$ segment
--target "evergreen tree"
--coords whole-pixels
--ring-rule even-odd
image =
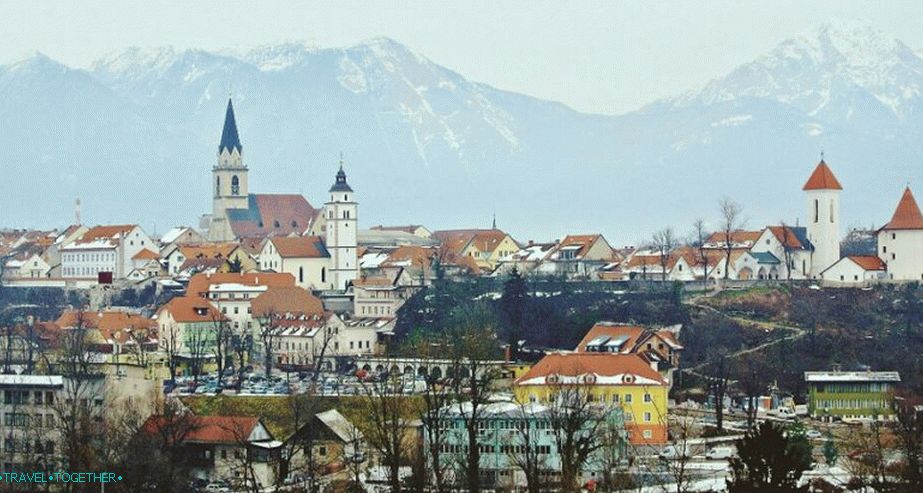
[[[828,431],[827,438],[823,446],[822,451],[824,457],[827,465],[831,467],[835,466],[838,458],[838,452],[834,441],[832,436]]]
[[[518,355],[518,341],[523,337],[527,305],[529,300],[528,289],[524,278],[515,266],[510,273],[508,278],[504,283],[502,296],[500,301],[503,330],[510,348],[510,357],[515,360]]]
[[[756,430],[747,433],[744,437],[736,442],[738,457],[731,459],[732,476],[728,484],[728,492],[733,493],[807,493],[808,485],[796,486],[803,472],[810,466],[810,445],[808,444],[806,456],[804,445],[807,441],[802,430],[794,429],[787,434],[780,428],[767,421],[760,424]]]

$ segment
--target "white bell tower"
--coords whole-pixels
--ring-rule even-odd
[[[842,187],[828,166],[824,161],[823,157],[803,187],[806,196],[807,213],[806,220],[807,235],[814,248],[811,260],[810,276],[814,279],[819,279],[822,272],[839,260],[840,256],[839,203],[839,198]]]
[[[346,176],[341,158],[339,171],[336,175],[336,181],[330,189],[330,200],[325,204],[326,224],[326,245],[331,257],[330,278],[333,289],[338,290],[345,290],[348,283],[358,278],[357,238],[358,216],[357,211],[358,205],[355,199],[354,192],[347,182]]]

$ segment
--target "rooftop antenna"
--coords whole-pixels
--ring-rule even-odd
[[[82,224],[81,221],[81,201],[79,197],[80,196],[77,196],[75,202],[75,225],[79,226]]]

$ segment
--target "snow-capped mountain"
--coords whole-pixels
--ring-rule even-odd
[[[863,24],[836,22],[781,42],[775,49],[700,88],[621,116],[586,115],[559,104],[505,91],[469,80],[390,39],[380,38],[344,48],[320,48],[291,42],[240,53],[131,48],[100,60],[88,71],[71,69],[40,55],[0,69],[0,133],[10,145],[0,146],[0,157],[9,178],[0,182],[0,225],[61,225],[69,220],[74,197],[80,196],[90,222],[139,221],[148,229],[192,222],[209,208],[209,180],[228,94],[233,94],[253,192],[301,192],[318,206],[332,179],[339,153],[344,151],[350,180],[360,195],[363,227],[388,222],[421,222],[431,227],[488,226],[492,213],[520,239],[542,239],[565,233],[602,231],[615,243],[641,241],[653,230],[670,224],[680,230],[695,217],[713,217],[716,199],[728,195],[745,204],[752,226],[783,219],[792,222],[802,211],[801,185],[823,149],[844,187],[843,214],[848,224],[879,224],[888,218],[902,186],[915,175],[921,153],[923,60],[900,41]]]

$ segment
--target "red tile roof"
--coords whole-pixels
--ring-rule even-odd
[[[665,386],[667,381],[640,356],[635,354],[589,353],[552,353],[547,355],[516,381],[517,384],[540,377],[546,377],[554,375],[574,377],[587,374],[594,374],[601,377],[629,374],[655,381]]]
[[[603,336],[607,336],[613,338],[623,336],[628,338],[622,345],[623,352],[634,352],[634,346],[640,341],[646,340],[651,336],[659,337],[668,343],[679,348],[682,348],[672,332],[664,329],[656,330],[629,324],[622,324],[610,322],[599,322],[591,328],[577,346],[576,351],[585,353],[587,344],[597,338]]]
[[[798,236],[792,228],[788,226],[771,226],[767,228],[783,246],[793,249],[801,249],[805,247],[798,238]]]
[[[210,285],[235,283],[250,286],[287,287],[291,287],[295,286],[295,279],[293,275],[286,273],[277,273],[262,272],[258,273],[214,273],[210,274],[204,273],[197,274],[190,278],[186,291],[188,296],[203,296],[208,292]]]
[[[144,248],[132,257],[133,260],[156,260],[160,258],[160,255],[146,248]]]
[[[269,240],[275,247],[280,256],[284,258],[325,258],[330,256],[325,246],[323,237],[318,236],[274,237]]]
[[[231,217],[230,224],[235,236],[240,238],[244,237],[265,236],[271,234],[284,235],[293,233],[300,234],[307,229],[315,215],[316,211],[302,195],[294,194],[249,194],[248,199],[248,209],[238,210],[228,213]]]
[[[912,230],[923,229],[923,217],[912,193],[908,186],[904,192],[890,222],[883,227],[884,230]]]
[[[826,163],[822,160],[821,160],[805,184],[802,190],[842,190],[842,187]]]
[[[112,310],[106,311],[89,311],[79,312],[75,310],[65,310],[55,323],[59,327],[67,329],[80,325],[84,328],[98,330],[100,335],[103,339],[124,342],[128,341],[128,329],[155,332],[157,328],[156,320],[132,313]]]
[[[882,271],[886,270],[886,265],[878,256],[848,256],[848,258],[865,270],[876,271]]]
[[[136,227],[135,225],[111,225],[107,226],[96,226],[91,228],[78,238],[75,243],[87,243],[98,240],[113,239],[117,236],[126,234]]]
[[[323,315],[324,310],[322,301],[306,290],[299,287],[273,287],[256,297],[251,304],[253,314],[257,316],[265,316],[271,312],[275,314],[297,314],[312,315],[316,314]]]
[[[176,422],[177,436],[170,438],[176,438],[185,443],[193,442],[200,443],[231,444],[242,444],[247,442],[254,429],[260,424],[260,418],[240,416],[189,416],[188,426],[181,426]],[[142,426],[142,430],[149,434],[153,434],[177,418],[170,418],[162,416],[150,416]]]
[[[227,319],[218,310],[218,309],[207,300],[203,298],[192,296],[186,296],[182,297],[174,297],[168,303],[164,305],[158,310],[158,314],[167,310],[175,321],[181,323],[189,323],[212,322]]]

